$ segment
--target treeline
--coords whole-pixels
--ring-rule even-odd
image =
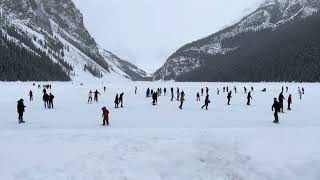
[[[14,28],[9,27],[6,32],[12,37],[17,38],[20,42],[15,42],[0,30],[0,80],[3,81],[68,81],[71,79],[58,63],[54,63],[46,53],[40,50],[34,46],[31,39],[18,32]]]
[[[295,21],[289,24],[283,25],[275,30],[266,30],[258,32],[249,32],[227,39],[223,43],[223,47],[237,47],[237,49],[225,55],[212,55],[201,52],[177,52],[174,56],[182,56],[190,58],[197,58],[202,60],[200,68],[186,74],[177,77],[177,81],[237,81],[244,82],[251,81],[255,82],[266,81],[271,81],[275,82],[279,81],[312,82],[320,82],[320,15],[316,14],[307,18]],[[204,38],[202,42],[207,41]],[[211,39],[207,39],[208,43]]]
[[[84,70],[84,71],[88,71],[89,72],[95,77],[102,78],[103,76],[103,75],[99,69],[92,65],[86,64],[85,63]]]

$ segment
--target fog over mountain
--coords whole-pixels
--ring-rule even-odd
[[[228,25],[238,20],[257,6],[259,0],[197,0],[163,0],[159,1],[139,0],[135,1],[129,0],[93,0],[89,1],[83,0],[73,0],[84,16],[85,24],[89,31],[100,45],[109,50],[141,67],[149,72],[153,72],[162,65],[169,56],[173,52],[186,43],[199,39],[219,30]]]

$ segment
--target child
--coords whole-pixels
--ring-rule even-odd
[[[104,107],[102,108],[103,114],[102,115],[103,119],[103,123],[102,126],[106,126],[105,125],[109,126],[109,112],[106,107]]]

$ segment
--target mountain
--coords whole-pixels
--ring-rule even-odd
[[[261,4],[255,11],[246,16],[237,23],[207,37],[183,46],[170,56],[164,65],[153,74],[154,79],[174,80],[181,81],[285,81],[320,81],[320,17],[319,13],[320,4],[320,0],[265,0]]]
[[[107,56],[87,30],[83,22],[83,16],[71,0],[0,0],[1,25],[0,26],[2,47],[3,51],[8,51],[9,46],[3,43],[8,43],[12,46],[19,49],[19,51],[13,52],[13,56],[3,56],[0,60],[0,65],[6,66],[13,72],[19,66],[20,75],[4,72],[0,73],[0,80],[78,80],[93,79],[102,80],[119,79],[142,80],[146,74],[144,71],[111,53],[113,56]],[[48,72],[44,65],[51,66],[47,64],[51,64],[55,67],[55,71],[65,74],[58,76],[54,73]],[[33,57],[26,60],[18,55],[20,50],[29,56],[34,56],[38,57],[36,62]],[[30,68],[40,73],[37,77],[31,76],[32,72]],[[13,61],[16,66],[9,66]],[[28,64],[28,68],[25,66],[20,64]],[[33,61],[28,60],[33,58]]]

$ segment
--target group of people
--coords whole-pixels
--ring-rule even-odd
[[[99,102],[99,95],[101,95],[99,91],[97,90],[93,92],[90,90],[88,96],[88,103],[91,104],[92,104],[92,99],[94,95],[94,102]]]
[[[119,94],[121,95],[116,94],[115,101],[114,100],[115,108],[119,108],[119,104],[122,109],[123,107],[123,103],[124,93]]]
[[[53,109],[54,107],[53,101],[54,97],[55,96],[51,93],[48,94],[46,90],[47,89],[43,89],[43,95],[44,107],[49,109]]]
[[[43,89],[42,92],[43,94],[42,99],[44,103],[44,107],[49,109],[53,109],[54,107],[54,102],[53,104],[54,96],[52,93],[49,93],[48,95],[47,90],[51,89],[51,84],[47,84],[49,85],[43,85]],[[24,119],[23,121],[23,117],[25,110],[26,106],[24,104],[24,100],[22,98],[18,101],[17,102],[18,123],[20,123],[18,124],[25,123]],[[34,94],[32,90],[30,90],[28,94],[30,102],[31,101],[33,101]],[[41,88],[41,85],[38,85],[38,88]],[[36,86],[34,82],[33,85],[34,86]]]
[[[292,96],[290,93],[287,99],[284,97],[284,87],[282,87],[282,90],[278,97],[279,98],[274,98],[274,102],[272,106],[272,111],[274,111],[274,119],[275,117],[274,123],[279,123],[279,119],[278,112],[284,113],[284,101],[287,100],[287,110],[290,111],[292,103]],[[155,91],[152,89],[148,88],[146,92],[146,97],[152,97],[152,105],[157,105],[158,101],[158,97],[162,95],[166,96],[167,88],[159,88]],[[46,85],[42,91],[43,95],[44,107],[46,108],[53,109],[54,107],[53,101],[55,96],[51,93],[48,94],[46,90],[51,89],[51,85]],[[201,101],[201,97],[205,94],[204,105],[200,108],[208,110],[208,107],[211,102],[209,97],[209,88],[207,87],[205,88],[201,88],[201,91],[196,93],[196,101]],[[19,123],[24,123],[23,116],[26,107],[24,104],[24,100],[20,99],[17,103],[17,109],[19,117]],[[177,87],[176,90],[176,100],[180,102],[179,109],[183,109],[183,107],[185,100],[185,92]],[[224,93],[227,93],[227,105],[229,105],[232,97],[232,92],[237,93],[237,89],[235,85],[233,90],[229,91],[229,86],[222,87]],[[99,95],[101,95],[97,89],[93,93],[90,89],[88,103],[92,103],[92,101],[97,102],[99,101]],[[119,94],[121,95],[116,94],[114,103],[116,108],[123,107],[123,103],[124,93]],[[102,107],[103,115],[103,125],[109,125],[109,112],[106,107]],[[252,94],[254,91],[253,86],[249,92],[245,86],[244,88],[244,92],[247,96],[247,106],[251,106]],[[298,87],[298,93],[301,100],[302,96],[305,92],[304,88]],[[175,88],[171,87],[171,102],[175,99],[174,89]],[[30,90],[28,95],[31,101],[33,101],[33,92]],[[220,90],[221,89],[217,88],[217,95],[220,95]],[[285,90],[288,94],[289,89],[287,86]],[[266,93],[266,87],[261,91]],[[135,94],[137,94],[137,87],[135,87]],[[106,87],[104,87],[104,91],[106,91]]]
[[[286,100],[283,94],[284,87],[282,89],[281,93],[280,93],[278,98],[274,98],[274,102],[272,106],[272,111],[274,111],[274,116],[275,120],[273,122],[277,124],[279,123],[279,118],[278,114],[279,112],[284,113],[284,100]],[[289,111],[293,109],[291,109],[292,101],[292,96],[290,93],[287,99],[287,110]],[[298,91],[301,100],[302,97],[302,92],[300,92],[300,87]],[[288,87],[286,87],[286,92],[288,92]],[[304,87],[303,90],[304,92]]]

